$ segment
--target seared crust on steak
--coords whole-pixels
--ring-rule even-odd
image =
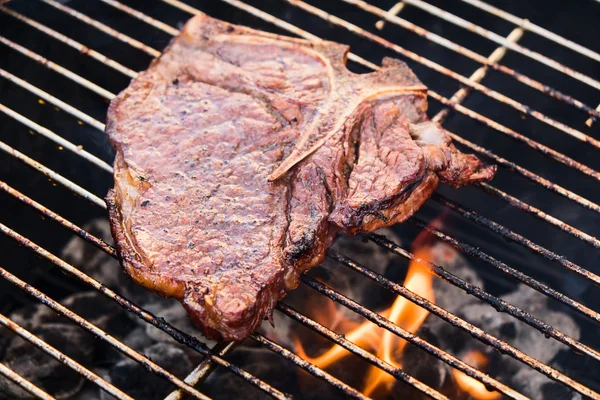
[[[427,120],[426,88],[403,62],[385,58],[380,71],[358,76],[345,68],[348,47],[330,42],[311,42],[262,32],[199,15],[191,19],[159,58],[110,103],[106,131],[116,151],[114,170],[115,185],[107,197],[112,232],[125,270],[137,282],[160,295],[179,299],[207,337],[241,341],[271,314],[277,301],[298,284],[300,274],[322,262],[327,248],[337,233],[357,234],[404,221],[420,207],[442,181],[456,187],[491,179],[496,168],[482,165],[476,157],[458,152],[440,126]]]

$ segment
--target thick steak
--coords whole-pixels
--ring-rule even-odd
[[[403,62],[386,58],[380,71],[357,76],[345,68],[347,46],[329,42],[313,43],[236,26],[202,15],[192,18],[163,54],[109,105],[107,133],[116,151],[114,187],[107,196],[111,225],[124,268],[134,280],[161,295],[178,298],[207,336],[231,340],[241,340],[272,314],[276,301],[298,285],[299,275],[322,261],[326,250],[336,233],[357,234],[401,222],[414,213],[436,188],[440,180],[456,187],[492,178],[496,168],[483,166],[475,157],[458,152],[440,126],[426,119],[426,89]]]

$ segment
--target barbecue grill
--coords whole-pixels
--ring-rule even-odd
[[[103,134],[107,103],[178,33],[179,23],[200,12],[235,23],[312,40],[326,39],[352,44],[348,67],[358,73],[376,70],[383,55],[404,59],[429,88],[432,119],[445,125],[456,145],[500,166],[496,180],[459,191],[443,188],[402,229],[424,230],[467,255],[486,278],[486,287],[479,287],[434,263],[423,262],[437,277],[540,332],[540,339],[558,341],[582,368],[565,371],[527,355],[528,349],[519,349],[341,253],[330,250],[328,257],[395,295],[402,296],[479,341],[564,386],[569,394],[600,399],[600,377],[597,373],[600,357],[598,298],[593,298],[600,280],[597,258],[600,197],[594,186],[600,178],[600,164],[593,154],[600,146],[597,124],[600,108],[595,108],[600,82],[596,79],[600,54],[590,48],[596,44],[598,3],[587,0],[569,10],[563,2],[543,2],[543,11],[530,4],[503,3],[498,7],[480,0],[453,2],[340,0],[328,2],[289,0],[256,2],[172,0],[0,1],[0,64],[1,157],[1,249],[0,324],[69,367],[117,399],[132,398],[118,386],[5,316],[34,298],[152,372],[155,379],[167,379],[173,390],[165,399],[207,398],[208,376],[216,370],[225,370],[276,399],[288,399],[287,389],[269,377],[250,373],[243,363],[230,361],[239,343],[208,344],[195,337],[199,332],[180,330],[82,271],[55,255],[73,233],[116,259],[116,249],[80,225],[94,217],[105,217],[103,196],[111,185],[112,155]],[[149,358],[56,300],[66,292],[90,287],[205,358],[182,379],[161,366],[161,360]],[[311,273],[303,276],[301,284],[345,307],[508,398],[525,399],[525,395],[433,343],[398,326],[369,307],[354,300]],[[293,308],[285,298],[277,307],[277,312],[340,346],[426,396],[437,399],[448,398],[443,392],[358,346],[349,339]],[[575,317],[583,332],[579,340],[501,298],[502,287],[520,282],[547,296],[553,305]],[[368,398],[360,389],[298,355],[295,351],[256,331],[248,339],[352,398]],[[0,362],[0,374],[39,398],[52,400],[52,396]],[[374,233],[365,238],[390,252],[410,260],[415,256],[402,245]],[[451,221],[447,228],[437,228],[427,222],[439,208],[450,209]],[[536,15],[548,28],[561,30],[560,34],[536,24]]]

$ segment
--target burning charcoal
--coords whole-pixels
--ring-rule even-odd
[[[109,378],[110,382],[131,396],[137,399],[163,399],[173,388],[172,384],[149,371],[142,365],[131,359],[124,358],[112,367],[109,372]],[[193,370],[194,366],[182,349],[175,345],[166,343],[157,343],[145,349],[143,352],[146,356],[173,374],[183,379],[188,374]],[[100,398],[103,400],[113,399],[110,395],[102,392]]]
[[[26,379],[43,389],[56,398],[68,398],[80,390],[84,382],[84,378],[79,374],[20,337],[15,336],[8,346],[2,362]],[[47,323],[31,332],[35,335],[79,362],[85,363],[90,361],[94,347],[94,338],[78,327],[61,324]],[[34,397],[4,378],[0,376],[0,399],[27,399]]]

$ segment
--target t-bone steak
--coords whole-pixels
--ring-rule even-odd
[[[298,285],[299,275],[321,262],[336,233],[354,234],[371,231],[407,220],[429,197],[441,181],[456,187],[492,179],[496,169],[456,150],[445,131],[426,117],[427,89],[403,62],[385,58],[379,71],[358,75],[345,68],[348,46],[326,41],[313,42],[271,34],[199,15],[190,20],[162,54],[110,103],[106,131],[115,149],[114,187],[107,195],[112,230],[124,268],[136,282],[161,295],[179,299],[207,337],[241,341],[272,313],[276,302]]]

